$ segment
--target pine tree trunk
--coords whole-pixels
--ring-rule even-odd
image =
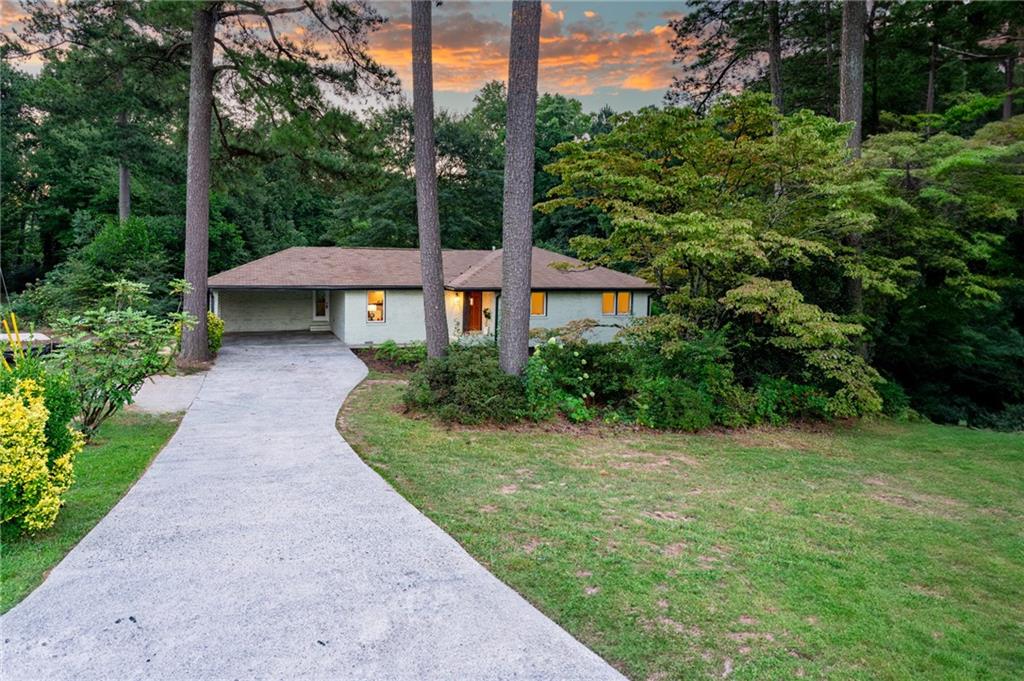
[[[876,134],[880,126],[879,93],[879,62],[880,52],[875,24],[878,2],[873,2],[866,24],[867,50],[870,57],[871,70],[870,85],[870,110],[866,127],[868,134]]]
[[[848,142],[853,157],[859,158],[861,154],[864,71],[864,39],[866,12],[866,5],[860,0],[844,0],[841,45],[839,121],[844,122],[854,122],[854,128]],[[844,287],[848,305],[851,312],[856,315],[863,313],[863,283],[860,277],[850,277],[845,279]],[[862,235],[853,232],[845,240],[857,255],[862,251]]]
[[[864,73],[864,38],[866,14],[866,4],[860,0],[844,0],[841,40],[839,118],[840,122],[854,122],[854,127],[848,143],[854,157],[859,158],[861,153]]]
[[[1002,120],[1007,122],[1013,115],[1013,97],[1012,90],[1014,89],[1015,75],[1015,58],[1011,56],[1006,59],[1004,66],[1005,68],[1005,83],[1007,92],[1004,98],[1002,112]]]
[[[930,46],[927,85],[925,101],[925,114],[933,114],[935,109],[935,87],[937,64],[937,54],[938,50],[937,39],[933,39]]]
[[[781,66],[782,61],[781,38],[781,26],[779,0],[767,0],[768,14],[768,29],[769,43],[768,47],[769,67],[769,78],[773,105],[781,114],[784,110],[784,105]]]
[[[412,0],[412,39],[415,166],[419,243],[427,351],[428,357],[442,357],[446,352],[449,340],[444,300],[443,268],[437,196],[436,157],[433,122],[432,37],[431,14],[433,0]]]
[[[119,220],[123,222],[129,219],[131,210],[131,172],[123,158],[119,161],[118,168],[119,181],[118,202],[118,212]],[[125,138],[127,126],[127,113],[122,111],[118,115],[118,126],[121,132],[122,140]]]
[[[825,16],[826,46],[825,50],[826,72],[826,93],[827,91],[825,110],[827,116],[836,116],[835,105],[835,95],[833,69],[835,50],[833,27],[831,20],[831,11],[832,3],[827,0],[823,4]]]
[[[189,102],[185,253],[184,277],[191,285],[191,290],[184,298],[184,311],[197,320],[193,329],[183,329],[179,364],[200,363],[209,360],[208,339],[206,320],[207,301],[210,159],[211,124],[213,93],[213,55],[216,24],[216,7],[196,9],[193,15]]]
[[[530,297],[532,249],[532,215],[538,66],[541,2],[532,0],[515,0],[513,4],[509,61],[508,103],[503,210],[502,303],[499,345],[500,364],[503,371],[513,375],[521,374],[528,359],[529,350]]]
[[[119,178],[118,212],[119,220],[123,222],[129,219],[131,210],[131,196],[130,192],[131,178],[130,168],[122,161],[118,164]]]
[[[936,79],[938,62],[938,41],[937,37],[933,37],[930,48],[927,84],[925,103],[925,113],[929,115],[933,114],[935,110]],[[925,129],[925,136],[931,136],[933,130],[929,122]]]

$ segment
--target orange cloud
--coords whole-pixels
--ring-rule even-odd
[[[564,11],[555,11],[549,3],[543,3],[539,75],[540,90],[578,96],[594,94],[600,88],[651,91],[667,89],[673,74],[673,52],[668,43],[670,32],[667,22],[648,29],[618,31],[607,28],[595,11],[584,11],[585,21],[566,23]],[[509,33],[509,23],[476,16],[471,3],[445,2],[433,12],[434,82],[436,90],[463,93],[474,92],[489,80],[506,80]],[[411,20],[403,6],[390,6],[390,22],[370,38],[370,52],[375,59],[395,70],[407,87],[411,82]]]

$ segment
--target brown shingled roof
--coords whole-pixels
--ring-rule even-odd
[[[209,281],[210,288],[291,288],[310,289],[421,288],[419,249],[382,248],[293,247],[212,276]],[[577,260],[538,248],[533,248],[532,287],[538,289],[647,289],[654,288],[642,279],[601,267],[586,268]],[[446,288],[458,290],[482,289],[497,290],[501,288],[501,250],[446,250],[442,252]],[[549,266],[557,262],[567,262],[582,269],[565,271]]]

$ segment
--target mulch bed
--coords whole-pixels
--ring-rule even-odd
[[[375,356],[375,350],[370,348],[352,348],[353,352],[369,369],[384,373],[392,374],[411,375],[415,370],[415,366],[399,364],[386,360],[377,359]]]

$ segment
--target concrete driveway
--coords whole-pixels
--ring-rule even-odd
[[[176,433],[141,480],[98,526],[54,569],[44,584],[0,620],[3,638],[3,679],[257,679],[613,679],[619,674],[484,569],[454,541],[396,493],[352,452],[333,425],[344,396],[365,376],[365,366],[331,335],[236,339],[225,346]]]

